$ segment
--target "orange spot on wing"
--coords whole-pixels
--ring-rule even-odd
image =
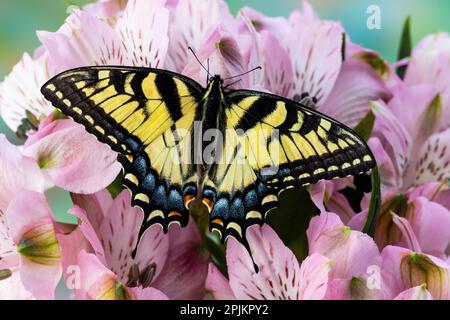
[[[215,218],[217,219],[215,219],[212,221],[210,222],[213,223],[218,224],[222,226],[223,226],[223,223],[221,219]]]
[[[183,215],[179,212],[175,211],[171,211],[168,215],[168,217],[176,216],[180,217]]]
[[[187,195],[183,197],[184,204],[187,206],[193,199],[194,201],[195,196],[193,195]]]
[[[203,198],[202,201],[207,207],[209,212],[211,212],[214,206],[214,202],[211,200],[207,198]]]

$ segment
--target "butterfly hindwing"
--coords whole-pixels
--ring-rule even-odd
[[[66,71],[49,80],[42,88],[42,93],[56,107],[79,123],[85,126],[86,130],[108,145],[119,154],[118,159],[124,168],[124,184],[132,191],[132,203],[143,208],[145,215],[142,231],[154,223],[161,223],[166,231],[168,226],[173,220],[185,226],[190,215],[183,202],[196,194],[196,182],[194,169],[182,158],[189,154],[189,137],[204,89],[194,81],[181,75],[160,69],[106,66],[108,67],[84,67]]]

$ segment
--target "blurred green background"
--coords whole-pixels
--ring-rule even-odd
[[[321,18],[341,21],[352,41],[380,52],[390,63],[396,60],[401,30],[404,20],[408,15],[412,17],[412,37],[413,43],[417,43],[421,38],[430,33],[450,30],[450,20],[448,16],[450,9],[450,1],[446,0],[390,0],[309,0]],[[67,16],[67,9],[71,4],[80,6],[91,1],[83,0],[0,0],[0,80],[9,73],[12,67],[21,57],[24,51],[31,53],[39,44],[35,31],[40,30],[55,31],[64,21]],[[292,10],[301,8],[301,0],[228,0],[232,12],[237,13],[242,6],[250,6],[270,16],[288,16]],[[57,190],[51,190],[48,198],[54,210],[60,213],[65,212],[70,205],[70,201],[67,194]],[[380,8],[381,18],[381,29],[369,30],[365,24],[368,17],[367,8],[371,5],[376,5]],[[0,133],[6,133],[11,141],[16,141],[13,134],[0,119]]]

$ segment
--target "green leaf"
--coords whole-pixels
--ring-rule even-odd
[[[207,232],[204,238],[204,244],[211,255],[211,259],[212,261],[222,273],[226,277],[228,277],[226,259],[226,248],[224,244],[220,240],[218,235],[214,232]]]
[[[285,190],[279,197],[280,206],[268,215],[267,223],[274,228],[278,235],[283,241],[293,252],[299,261],[301,261],[308,255],[308,244],[306,235],[306,231],[309,225],[309,222],[312,217],[320,212],[311,199],[307,187],[300,187]]]
[[[107,187],[107,189],[110,193],[113,198],[115,198],[124,188],[123,183],[122,185],[123,173],[124,172],[120,172],[113,182]]]
[[[381,206],[380,178],[377,165],[372,170],[371,180],[372,184],[372,190],[371,195],[368,212],[366,220],[363,231],[372,237],[374,237],[376,220],[380,212]]]
[[[353,130],[365,141],[368,141],[372,132],[374,125],[375,117],[374,113],[370,110],[368,112],[362,120],[355,126]]]
[[[398,60],[400,60],[411,56],[412,47],[411,32],[410,25],[411,21],[411,17],[409,16],[408,16],[405,21],[403,27],[398,55]],[[406,71],[407,65],[397,67],[396,71],[397,75],[402,79],[403,79]]]

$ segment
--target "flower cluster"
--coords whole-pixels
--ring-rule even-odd
[[[268,17],[250,8],[243,8],[234,18],[224,1],[216,0],[165,0],[140,1],[99,0],[80,9],[74,9],[57,32],[37,32],[41,45],[32,56],[26,54],[0,85],[0,115],[8,126],[26,141],[20,147],[12,144],[0,134],[0,299],[54,299],[57,285],[62,281],[76,299],[328,299],[450,299],[450,193],[448,181],[450,173],[450,37],[446,32],[430,35],[421,40],[408,59],[391,66],[375,52],[352,43],[339,22],[321,20],[305,0],[301,12],[295,11],[287,18]],[[353,128],[368,117],[372,122],[368,143],[377,161],[381,177],[382,203],[373,238],[362,231],[369,209],[370,193],[363,193],[354,206],[342,190],[356,188],[352,179],[323,181],[309,188],[310,197],[321,213],[311,219],[307,230],[308,256],[300,262],[269,225],[249,227],[247,236],[252,257],[239,242],[229,239],[226,251],[226,276],[211,257],[203,236],[193,221],[185,228],[172,225],[166,235],[157,224],[146,230],[138,244],[138,235],[144,213],[131,205],[129,191],[123,190],[113,197],[107,188],[119,174],[120,169],[114,152],[71,120],[61,117],[40,94],[40,86],[51,77],[69,68],[93,65],[125,65],[161,68],[178,72],[205,84],[207,73],[188,50],[188,46],[193,48],[201,62],[209,61],[210,72],[226,78],[262,65],[261,71],[246,74],[233,86],[270,92],[292,99],[308,95],[313,98],[318,110]],[[44,192],[55,186],[70,192],[73,204],[69,212],[77,218],[77,225],[58,222],[47,202]],[[394,71],[399,64],[407,67],[403,78]],[[253,261],[260,267],[255,273]]]

